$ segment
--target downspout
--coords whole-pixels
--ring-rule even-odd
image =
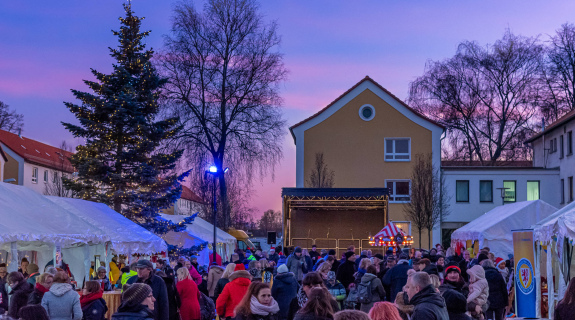
[[[442,182],[443,184],[443,172],[441,168],[441,145],[442,141],[446,138],[446,130],[444,127],[442,135],[440,139],[440,160],[439,164],[440,164],[439,168],[439,172],[440,176],[439,177],[439,186],[440,206],[440,219],[439,226],[440,238],[440,242],[438,243],[441,243],[442,237],[442,232],[443,212],[443,196],[442,192],[443,188]]]

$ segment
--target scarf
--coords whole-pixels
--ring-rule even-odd
[[[250,305],[251,313],[257,315],[266,316],[270,314],[275,314],[279,312],[279,306],[277,302],[272,298],[271,304],[268,306],[269,305],[264,305],[259,302],[255,296],[251,297]]]
[[[36,283],[35,289],[41,294],[42,297],[46,292],[47,292],[50,290],[39,283]]]
[[[296,297],[300,308],[303,308],[304,306],[307,302],[308,298],[305,292],[304,290],[303,292],[303,286],[300,286],[300,288],[298,292]]]
[[[100,291],[95,293],[90,293],[86,295],[81,296],[80,301],[81,307],[83,308],[93,301],[99,299],[103,297],[103,293],[104,292]]]

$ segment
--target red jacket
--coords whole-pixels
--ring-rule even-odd
[[[180,318],[183,320],[199,320],[200,318],[199,290],[195,282],[189,279],[185,279],[177,282],[177,290],[180,297],[181,302],[180,313]]]
[[[215,256],[216,256],[216,260],[215,260],[218,266],[222,266],[222,259],[220,255],[216,253]],[[209,257],[210,261],[210,266],[211,266],[214,260],[213,256],[214,256],[213,252]]]
[[[216,302],[216,310],[218,315],[228,317],[234,317],[234,310],[243,298],[246,293],[251,282],[251,276],[248,271],[240,270],[232,273],[232,275],[228,278],[232,281],[225,285],[223,290]]]

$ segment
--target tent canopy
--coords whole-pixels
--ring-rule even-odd
[[[164,240],[118,213],[105,204],[78,199],[64,198],[60,197],[48,196],[49,200],[71,212],[86,222],[98,228],[108,235],[111,241],[111,249],[118,254],[140,254],[149,255],[167,250],[167,246]]]
[[[557,208],[541,200],[534,200],[502,205],[495,208],[469,223],[453,232],[451,236],[452,242],[478,241],[480,247],[489,247],[496,256],[504,257],[513,252],[512,237],[512,230],[529,228],[540,221],[547,218],[557,211]]]
[[[572,202],[554,213],[554,214],[532,226],[534,230],[534,239],[545,243],[550,242],[554,236],[559,237],[565,237],[571,239],[575,239],[575,202]]]

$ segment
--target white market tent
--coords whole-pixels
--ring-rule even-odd
[[[557,208],[541,200],[534,200],[502,205],[493,209],[464,226],[454,231],[451,237],[452,243],[471,241],[478,241],[479,247],[488,247],[496,256],[505,257],[513,252],[512,234],[511,230],[526,229],[555,213]]]
[[[162,237],[167,243],[185,248],[187,248],[207,242],[211,245],[213,241],[213,224],[212,224],[198,217],[197,216],[191,224],[186,224],[186,230],[182,232],[177,232],[171,231],[162,236]],[[219,228],[217,228],[216,236],[217,246],[217,253],[222,257],[224,261],[232,255],[237,239]],[[177,215],[173,215],[161,214],[162,218],[169,220],[175,223],[178,223],[189,216]],[[208,265],[209,263],[209,252],[207,248],[200,253],[198,263]]]

